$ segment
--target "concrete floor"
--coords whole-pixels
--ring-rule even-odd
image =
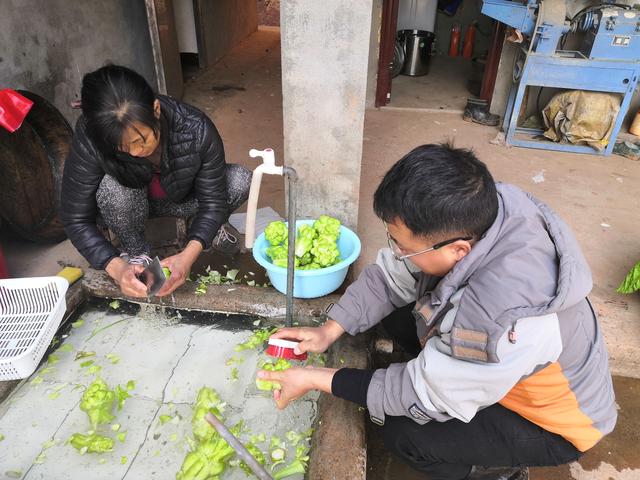
[[[269,357],[252,349],[238,353],[233,348],[251,335],[251,321],[225,324],[186,322],[151,309],[136,311],[129,304],[115,311],[104,302],[84,309],[74,319],[83,319],[82,324],[72,330],[53,356],[35,372],[30,381],[24,382],[0,408],[0,431],[4,436],[0,453],[0,476],[9,471],[21,472],[22,479],[174,479],[188,451],[192,434],[193,404],[200,388],[206,386],[214,389],[225,403],[224,412],[226,426],[231,426],[243,421],[242,442],[248,442],[250,435],[265,433],[268,440],[272,434],[283,438],[287,431],[306,431],[316,418],[318,393],[309,394],[286,410],[275,410],[270,394],[257,390],[254,381],[259,362]],[[112,453],[81,455],[65,442],[74,432],[85,433],[90,427],[87,415],[78,408],[84,389],[96,376],[103,379],[112,389],[133,379],[135,385],[121,411],[114,408],[115,419],[111,423],[122,427],[101,426],[97,431],[116,440],[112,429],[127,433],[124,441],[116,441]],[[224,475],[224,479],[246,479],[246,474],[238,468],[231,468]],[[292,459],[296,448],[289,444],[287,456]],[[102,368],[95,376],[88,370],[95,366]],[[162,418],[165,414],[173,418],[165,424]],[[93,361],[93,365],[82,367],[83,361]],[[269,451],[266,443],[260,443],[259,448]],[[55,444],[49,448],[42,446],[51,440]],[[232,379],[232,369],[236,369],[237,380]],[[29,419],[30,428],[25,429],[25,419]],[[78,358],[81,352],[93,355]],[[301,474],[291,480],[301,480]]]
[[[503,147],[489,143],[497,133],[496,129],[463,122],[458,114],[428,111],[383,109],[368,111],[366,115],[359,216],[359,232],[363,245],[362,255],[356,266],[357,272],[374,259],[377,250],[385,245],[383,227],[372,211],[372,193],[387,169],[404,154],[417,145],[451,139],[459,146],[472,147],[498,180],[516,184],[545,201],[561,215],[573,229],[592,267],[594,279],[592,298],[599,313],[614,372],[624,377],[640,378],[640,295],[624,296],[615,293],[615,289],[631,266],[640,259],[640,201],[636,191],[640,181],[640,163],[616,156],[602,157]],[[187,82],[185,99],[206,111],[215,122],[225,143],[228,161],[254,166],[247,153],[250,148],[273,147],[277,155],[282,152],[282,122],[279,59],[279,35],[277,29],[261,29],[213,68],[199,74]],[[533,478],[583,479],[640,478],[637,461],[630,449],[639,443],[634,433],[640,430],[637,390],[640,386],[636,380],[619,378],[615,381],[622,416],[617,430],[577,464],[544,472]],[[13,275],[24,276],[56,273],[59,259],[83,264],[68,242],[45,249],[14,240],[7,243],[2,239]],[[260,205],[271,205],[282,214],[283,190],[281,179],[266,177],[263,184]],[[383,479],[405,478],[401,470],[390,469],[385,462]]]
[[[436,55],[431,58],[429,73],[423,76],[414,77],[402,75],[395,77],[392,81],[390,108],[440,110],[462,112],[465,106],[467,97],[472,96],[467,89],[467,81],[471,68],[471,62],[461,57],[449,57],[445,55]]]

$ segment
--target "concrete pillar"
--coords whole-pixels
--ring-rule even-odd
[[[296,169],[299,175],[298,202],[299,216],[314,217],[324,213],[336,216],[346,225],[355,228],[357,224],[368,58],[373,0],[360,0],[354,3],[341,0],[288,0],[281,3],[282,70],[285,164]]]

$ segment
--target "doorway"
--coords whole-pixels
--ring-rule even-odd
[[[221,0],[214,2],[206,0],[145,0],[149,29],[156,68],[159,93],[167,94],[177,98],[182,98],[186,81],[193,78],[199,71],[213,66],[242,41],[258,29],[258,10],[256,0]]]
[[[385,0],[383,7],[382,28],[376,106],[388,106],[396,108],[463,112],[467,98],[491,96],[493,85],[483,91],[483,81],[491,80],[491,73],[485,76],[485,71],[497,69],[496,52],[497,44],[501,49],[503,31],[496,32],[496,22],[481,14],[482,1],[473,0]]]

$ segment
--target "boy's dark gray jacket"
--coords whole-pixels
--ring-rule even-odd
[[[214,125],[206,115],[196,108],[160,94],[162,128],[161,139],[162,148],[161,183],[171,201],[180,202],[194,193],[198,201],[198,211],[190,226],[188,238],[200,241],[204,248],[208,248],[219,228],[226,220],[228,214],[226,182],[226,167],[223,143]],[[95,194],[105,173],[101,159],[101,154],[87,135],[84,118],[80,117],[77,123],[71,150],[65,164],[62,186],[60,215],[67,234],[73,244],[94,268],[102,269],[113,258],[120,254],[96,228],[97,207]]]
[[[397,308],[418,300],[414,311],[419,339],[424,346],[418,357],[404,364],[395,364],[375,372],[368,389],[367,403],[373,422],[383,423],[386,415],[407,416],[419,423],[457,418],[468,423],[479,409],[499,403],[546,429],[563,436],[581,450],[585,451],[613,429],[616,419],[615,403],[606,349],[594,311],[586,297],[592,287],[590,270],[570,229],[549,207],[514,186],[498,183],[499,209],[495,222],[465,257],[442,279],[422,274],[412,263],[395,261],[388,248],[381,250],[375,265],[368,266],[329,313],[350,335],[367,330]]]

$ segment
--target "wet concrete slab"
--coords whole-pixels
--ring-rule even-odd
[[[228,330],[223,322],[204,324],[193,322],[184,324],[178,316],[122,304],[113,308],[105,303],[90,303],[73,317],[74,325],[67,330],[57,347],[28,381],[23,383],[0,406],[0,432],[4,437],[0,451],[0,473],[9,472],[23,479],[139,479],[173,479],[190,447],[192,406],[201,386],[213,387],[227,404],[223,413],[229,426],[242,421],[245,427],[241,438],[246,442],[250,434],[277,435],[283,439],[286,431],[306,431],[317,416],[317,393],[310,393],[283,411],[277,410],[270,395],[257,390],[254,381],[257,365],[265,354],[252,349],[239,353],[233,348],[249,337],[252,329],[234,324]],[[121,411],[114,409],[115,420],[99,428],[98,432],[115,438],[115,431],[127,433],[125,441],[116,441],[112,452],[81,455],[66,442],[74,432],[85,433],[91,428],[87,416],[78,406],[85,388],[98,376],[112,388],[133,380],[135,385]],[[246,479],[242,470],[229,468],[223,479]],[[239,358],[237,381],[231,375],[233,366],[226,361],[232,357]],[[159,418],[165,413],[177,419],[163,425]],[[294,455],[295,445],[288,445],[288,456]]]

